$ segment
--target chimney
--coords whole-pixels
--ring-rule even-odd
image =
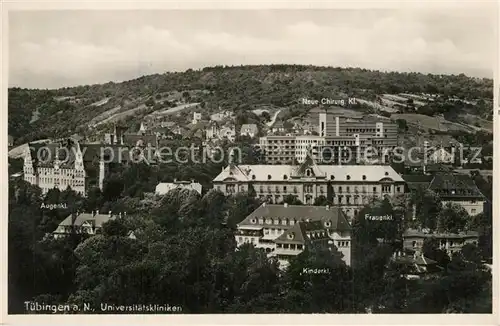
[[[284,203],[284,207],[287,208],[288,207],[288,203]]]
[[[262,205],[264,208],[266,206],[266,202],[264,201]]]
[[[326,210],[329,210],[330,208],[330,206],[328,205],[326,205]]]
[[[123,212],[123,216],[126,216],[127,213],[125,212]]]
[[[112,212],[113,211],[110,211],[109,210],[108,214],[111,218]]]
[[[96,210],[96,214],[94,215],[98,215],[99,214],[99,210]]]
[[[95,216],[95,211],[92,211],[92,216]]]
[[[174,177],[174,183],[178,182],[177,181],[176,177],[175,179]]]

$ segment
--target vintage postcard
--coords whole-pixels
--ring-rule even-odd
[[[4,171],[3,266],[3,324],[97,324],[122,323],[242,325],[441,324],[498,325],[498,286],[493,216],[498,215],[498,204],[494,202],[494,122],[500,114],[498,95],[498,3],[494,1],[401,2],[151,2],[34,2],[4,2],[2,12],[2,99],[8,157]]]

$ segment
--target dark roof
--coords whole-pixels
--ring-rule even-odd
[[[129,161],[130,158],[129,149],[122,145],[96,144],[81,144],[80,149],[82,150],[84,163],[89,163],[95,161],[93,160],[99,161],[101,158],[101,154],[103,160],[108,163],[118,163],[122,162]]]
[[[292,205],[275,205],[263,204],[243,220],[239,225],[254,225],[250,221],[255,219],[259,224],[258,219],[261,218],[267,219],[267,218],[284,220],[282,219],[294,220],[297,222],[301,221],[305,222],[305,220],[327,222],[328,229],[339,231],[347,231],[351,229],[351,227],[344,213],[341,208],[336,206],[332,207],[320,206]]]
[[[408,183],[429,183],[432,181],[433,177],[434,176],[425,175],[409,174],[407,175],[402,175],[403,179]]]
[[[157,144],[157,136],[152,134],[147,134],[143,135],[137,134],[125,134],[123,137],[123,141],[125,145],[134,147],[137,146],[145,146],[149,144],[152,146],[156,146]]]
[[[429,172],[452,172],[453,170],[453,169],[447,166],[440,164],[430,164],[426,166],[426,171]]]
[[[433,260],[422,255],[418,255],[417,257],[409,256],[405,256],[397,257],[395,261],[396,263],[408,265],[416,264],[417,265],[433,265],[437,264],[437,262]]]
[[[411,175],[402,175],[403,178],[407,184],[411,191],[420,188],[418,187],[422,187],[427,188],[432,180],[434,176],[424,175],[413,175],[409,174]]]
[[[434,177],[430,184],[429,188],[435,192],[441,197],[461,197],[480,198],[484,198],[484,197],[472,179],[468,175],[447,173],[448,174],[441,173],[437,173]]]
[[[73,167],[76,159],[76,150],[77,152],[76,144],[70,140],[65,141],[53,143],[30,143],[29,145],[31,156],[33,163],[34,167],[53,167],[56,157],[60,162],[60,168],[69,168]]]
[[[285,232],[276,239],[275,242],[297,243],[304,244],[309,241],[331,239],[328,234],[328,231],[323,222],[319,221],[310,221],[308,222],[299,222]]]

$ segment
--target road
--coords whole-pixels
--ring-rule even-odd
[[[266,122],[267,126],[271,127],[275,122],[279,114],[282,110],[280,108],[274,115],[271,120],[271,121],[267,123]]]

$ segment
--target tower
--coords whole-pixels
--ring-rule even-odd
[[[325,112],[320,112],[319,115],[319,134],[321,137],[325,137],[326,136],[327,126],[326,128],[327,118],[327,113]]]
[[[98,185],[100,190],[103,191],[104,182],[105,172],[105,164],[103,160],[102,161],[102,157],[101,160],[99,162],[99,168]]]

